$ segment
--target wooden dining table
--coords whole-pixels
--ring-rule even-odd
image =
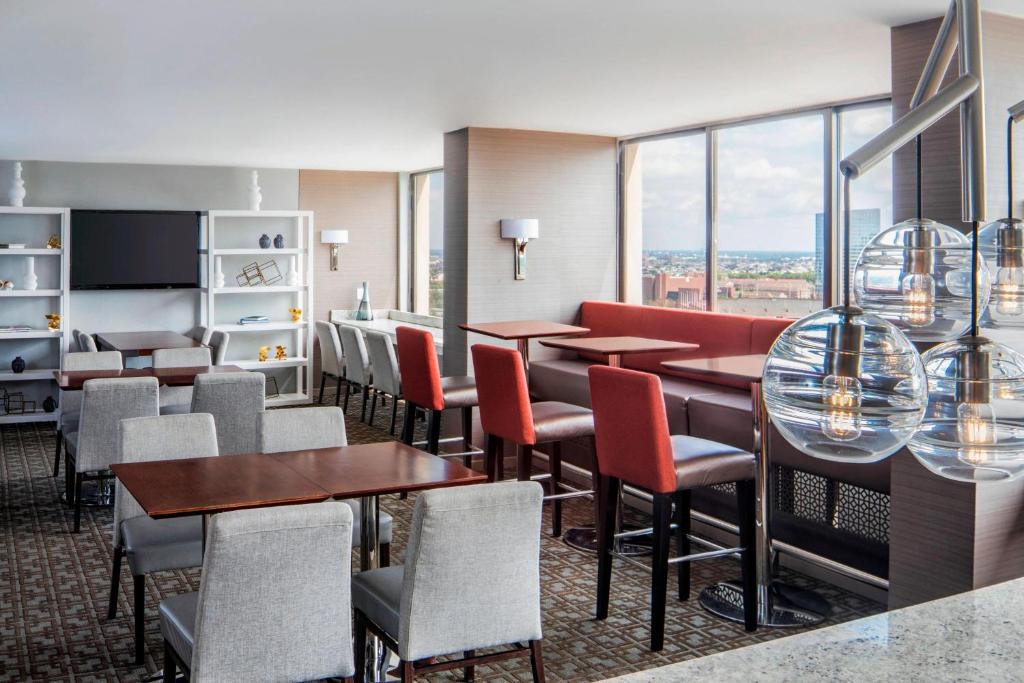
[[[111,350],[121,352],[123,356],[150,356],[155,349],[190,348],[198,348],[204,346],[201,342],[176,332],[168,331],[143,331],[139,332],[109,332],[96,334],[97,344],[100,350]]]
[[[155,377],[161,386],[190,386],[194,384],[196,376],[206,374],[218,374],[246,372],[242,367],[232,365],[159,368],[124,368],[116,370],[91,370],[69,371],[55,370],[53,374],[60,390],[80,390],[86,381],[95,379]]]
[[[463,323],[458,326],[466,331],[503,340],[515,340],[525,368],[529,372],[529,341],[536,338],[553,337],[568,337],[590,333],[588,328],[540,320],[521,320],[519,321],[504,321],[481,323]]]

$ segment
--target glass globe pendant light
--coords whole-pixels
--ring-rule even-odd
[[[844,304],[809,315],[786,329],[773,345],[764,366],[763,385],[765,403],[773,424],[788,442],[807,455],[829,460],[847,462],[876,462],[889,456],[905,445],[921,422],[926,402],[926,382],[922,361],[909,339],[894,324],[850,304],[849,252],[850,246],[850,177],[845,178],[844,231]]]

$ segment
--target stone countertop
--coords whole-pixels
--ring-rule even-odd
[[[867,681],[1018,681],[1024,679],[1024,619],[1019,618],[1024,608],[1024,578],[997,585],[829,627],[796,634],[768,642],[611,679],[619,683],[661,683],[669,681],[856,681],[860,683]]]
[[[397,327],[402,325],[426,330],[433,334],[435,346],[440,354],[443,348],[443,330],[431,324],[438,319],[427,316],[419,316],[397,311],[374,311],[375,319],[370,321],[360,321],[346,316],[352,312],[341,310],[331,310],[330,315],[330,321],[335,324],[347,324],[366,330],[371,330],[383,332],[394,338],[396,334]]]

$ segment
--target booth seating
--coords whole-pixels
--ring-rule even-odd
[[[698,349],[690,351],[626,355],[622,366],[655,373],[661,377],[670,433],[700,437],[746,450],[751,449],[753,424],[749,386],[726,379],[715,381],[703,376],[667,370],[660,364],[667,360],[768,353],[777,336],[793,322],[789,320],[594,301],[582,302],[576,323],[591,330],[585,337],[636,336],[700,344]],[[889,460],[871,464],[844,464],[813,458],[798,452],[773,429],[770,434],[772,463],[865,489],[889,494]],[[535,400],[561,401],[591,408],[587,370],[591,364],[603,362],[602,357],[565,354],[560,359],[531,361],[530,368],[530,388]],[[876,543],[860,549],[855,543],[837,560],[883,576],[886,571],[886,549]],[[694,501],[694,508],[734,522],[735,509],[730,496],[713,496],[707,499]],[[572,447],[565,450],[563,460],[588,469],[592,456]],[[791,529],[787,532],[775,531],[778,537],[795,541],[808,536],[808,529]],[[808,550],[822,553],[837,546],[834,538]],[[781,514],[774,523],[788,525],[794,521]],[[835,501],[823,501],[823,505],[830,510]]]

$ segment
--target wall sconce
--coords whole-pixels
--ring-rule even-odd
[[[514,272],[516,281],[525,279],[524,268],[526,247],[529,240],[539,238],[539,219],[500,219],[501,239],[515,239],[515,251]]]
[[[320,235],[320,242],[323,244],[331,244],[331,250],[330,270],[337,271],[338,269],[340,245],[349,243],[349,230],[343,230],[333,229],[331,230],[321,230]]]

